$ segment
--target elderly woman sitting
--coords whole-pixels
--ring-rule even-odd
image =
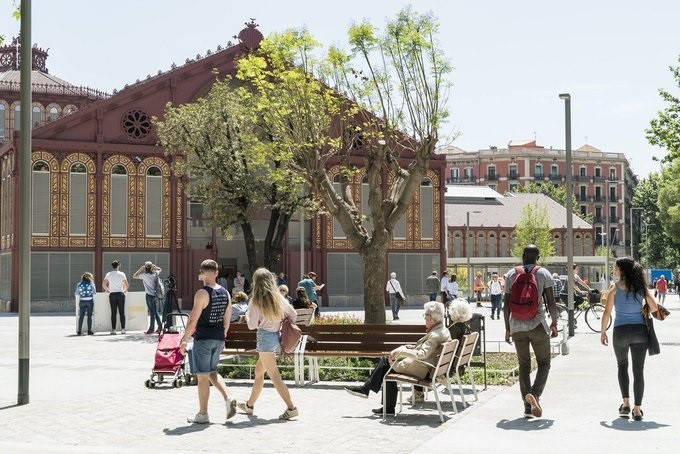
[[[415,345],[407,345],[399,347],[391,352],[389,356],[381,358],[368,379],[362,386],[346,387],[345,390],[351,394],[366,399],[371,391],[378,393],[381,389],[384,377],[392,366],[394,371],[423,379],[427,377],[431,371],[430,367],[423,363],[436,364],[442,348],[442,344],[451,340],[450,335],[443,322],[445,314],[444,305],[438,302],[429,302],[424,305],[424,313],[426,333]],[[394,414],[397,396],[397,385],[393,382],[387,382],[386,396],[384,404],[388,414]],[[373,414],[383,414],[383,408],[373,409]]]

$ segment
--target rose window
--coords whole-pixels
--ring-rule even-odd
[[[151,127],[151,120],[148,114],[140,110],[131,110],[124,115],[122,121],[122,127],[125,133],[132,139],[140,139],[145,137],[149,134]]]

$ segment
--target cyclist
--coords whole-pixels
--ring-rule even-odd
[[[573,264],[574,284],[574,293],[575,307],[579,307],[587,298],[589,293],[592,289],[587,283],[583,281],[579,275],[580,268],[578,264]]]

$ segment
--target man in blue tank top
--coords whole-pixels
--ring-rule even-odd
[[[188,419],[189,423],[206,424],[210,422],[207,410],[211,383],[222,395],[226,402],[227,419],[233,417],[236,411],[236,401],[229,398],[227,388],[222,378],[217,372],[217,366],[220,354],[223,349],[229,325],[232,310],[229,294],[225,288],[216,283],[218,272],[218,264],[213,260],[206,260],[201,263],[199,274],[205,286],[196,292],[192,311],[181,344],[181,353],[186,354],[187,339],[193,334],[194,341],[192,353],[193,357],[194,372],[198,378],[199,412],[193,417]]]

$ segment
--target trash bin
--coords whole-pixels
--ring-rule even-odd
[[[484,387],[487,388],[486,342],[485,333],[485,318],[482,314],[474,313],[468,323],[472,332],[476,332],[479,333],[478,341],[472,356],[481,356],[483,361],[472,361],[470,366],[478,367],[482,367],[484,371]]]

